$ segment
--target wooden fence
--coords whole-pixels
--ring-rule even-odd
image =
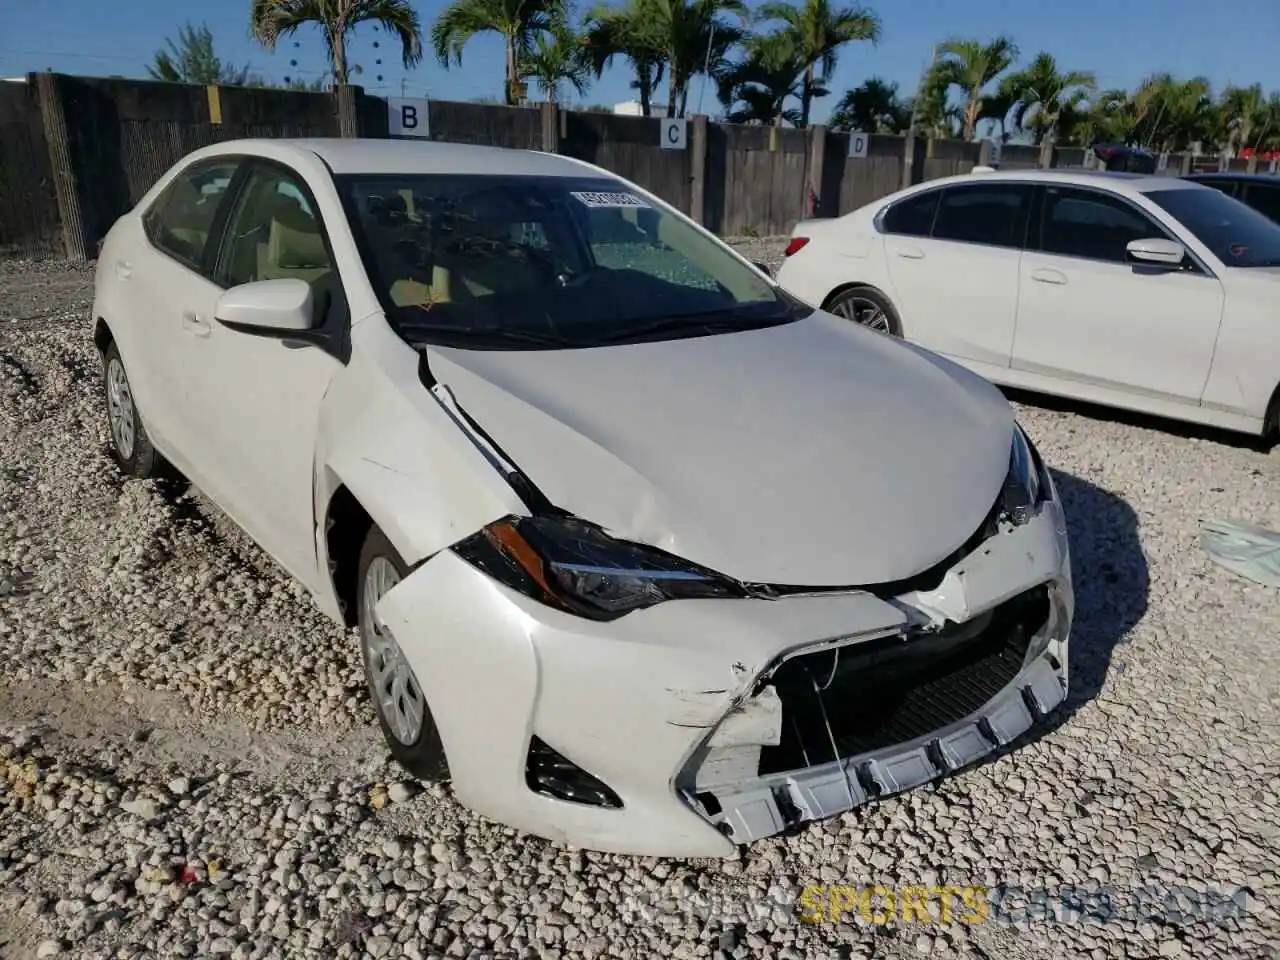
[[[388,101],[354,88],[336,94],[79,77],[45,73],[30,75],[25,82],[0,82],[0,255],[89,259],[116,217],[131,207],[170,165],[199,146],[242,137],[389,136]],[[784,235],[803,217],[840,215],[912,183],[963,172],[988,159],[987,144],[871,135],[864,155],[850,157],[850,136],[815,126],[805,130],[712,123],[699,115],[685,125],[684,149],[663,149],[658,119],[558,110],[550,103],[528,108],[432,100],[426,108],[429,139],[551,151],[589,161],[642,185],[722,235]],[[1000,165],[1012,169],[1049,165],[1080,166],[1083,150],[1004,145]],[[1219,167],[1220,160],[1188,157],[1170,158],[1169,173]],[[1252,162],[1230,161],[1231,169],[1246,169]]]

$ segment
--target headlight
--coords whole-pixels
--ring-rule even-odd
[[[570,518],[506,518],[490,525],[453,547],[458,554],[500,582],[542,602],[576,614],[600,620],[612,620],[631,611],[675,599],[741,597],[748,594],[732,580],[656,549],[612,538],[593,525]]]
[[[1048,491],[1042,480],[1042,463],[1021,427],[1015,424],[1009,468],[1002,494],[1003,511],[1010,516],[1014,523],[1022,523],[1029,519],[1041,502],[1047,497]]]

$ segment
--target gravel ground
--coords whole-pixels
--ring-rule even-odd
[[[944,781],[750,848],[733,861],[671,862],[574,852],[483,820],[456,805],[446,788],[423,789],[402,777],[377,738],[353,639],[321,618],[307,598],[199,495],[174,485],[122,482],[107,457],[97,361],[85,326],[92,272],[53,264],[0,266],[0,956],[463,957],[981,957],[1280,957],[1280,654],[1280,595],[1213,567],[1196,544],[1200,516],[1244,518],[1280,529],[1280,460],[1220,437],[1093,411],[1019,404],[1020,418],[1055,468],[1071,524],[1078,596],[1069,706],[1020,748]],[[795,898],[806,885],[1013,886],[1011,897],[982,923],[868,922],[854,909],[839,922],[797,923]],[[1246,890],[1242,915],[1208,923],[1188,908],[1143,920],[1130,910],[1144,887]],[[1109,923],[1027,918],[1026,901],[1040,887],[1057,899],[1063,884],[1110,891],[1117,913]],[[749,241],[748,255],[777,263],[777,242]]]

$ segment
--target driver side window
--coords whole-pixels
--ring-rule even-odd
[[[1121,200],[1093,191],[1051,187],[1045,189],[1041,231],[1041,250],[1046,253],[1119,263],[1128,263],[1126,248],[1129,242],[1141,239],[1166,238],[1166,232],[1151,219]]]
[[[219,279],[228,287],[268,279],[296,278],[308,282],[319,294],[333,278],[334,270],[325,242],[323,228],[306,190],[294,174],[273,165],[261,165],[251,173],[229,218]]]

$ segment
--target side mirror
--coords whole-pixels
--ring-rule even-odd
[[[311,286],[301,279],[286,278],[253,282],[230,288],[218,299],[214,314],[216,320],[228,328],[245,334],[289,340],[312,329],[314,318],[314,300]]]
[[[1182,264],[1187,254],[1185,246],[1178,242],[1160,238],[1133,240],[1126,245],[1126,251],[1131,258],[1139,262],[1177,267]]]
[[[772,277],[772,272],[769,266],[765,263],[761,261],[753,261],[752,262],[754,266],[768,276]]]

